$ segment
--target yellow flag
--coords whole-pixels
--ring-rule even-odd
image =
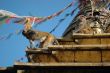
[[[27,30],[31,29],[31,23],[29,18],[26,18],[26,20],[25,24],[24,29]]]

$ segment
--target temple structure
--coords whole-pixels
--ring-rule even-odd
[[[26,49],[26,54],[28,59],[28,63],[16,62],[15,63],[13,67],[5,68],[0,68],[0,72],[15,73],[95,73],[110,72],[110,25],[110,12],[107,8],[107,5],[110,3],[109,0],[79,0],[80,4],[79,3],[80,10],[76,17],[73,19],[71,23],[67,28],[64,33],[62,38],[57,39],[59,43],[59,45],[56,45],[48,46],[48,49],[42,48],[30,48]],[[95,2],[101,2],[99,3],[93,3]]]

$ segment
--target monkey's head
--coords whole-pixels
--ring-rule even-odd
[[[36,34],[35,31],[34,31],[30,29],[31,30],[24,31],[26,30],[23,30],[22,35],[26,37],[28,39],[32,40],[33,36]]]

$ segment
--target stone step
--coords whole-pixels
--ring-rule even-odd
[[[0,71],[8,70],[6,69],[8,68],[1,67],[0,66]]]
[[[33,62],[37,63],[39,62],[43,63],[44,61],[44,63],[55,62],[90,62],[92,63],[97,62],[101,63],[99,62],[110,62],[110,54],[109,56],[110,52],[110,45],[102,45],[98,44],[100,45],[53,45],[48,47],[48,49],[41,49],[43,48],[39,49],[41,48],[37,49],[27,49],[26,51],[28,58],[29,62]]]
[[[44,68],[55,68],[59,67],[57,68],[62,67],[82,67],[80,66],[84,67],[82,66],[86,67],[84,66],[91,67],[95,67],[93,66],[102,67],[109,67],[110,66],[110,62],[98,63],[27,63],[19,62],[15,62],[14,67],[18,69],[31,69]]]
[[[13,68],[15,67],[0,67],[0,73],[17,73],[17,70],[15,69]]]
[[[53,45],[48,47],[48,50],[54,50],[52,51],[61,50],[72,50],[70,51],[75,50],[96,50],[94,51],[103,50],[110,50],[110,44],[105,44],[107,45],[103,44],[105,45],[99,44],[95,45]]]
[[[86,45],[90,44],[88,45],[102,44],[110,44],[110,33],[96,34],[84,34],[78,33],[74,33],[72,38],[71,39],[65,38],[63,38],[57,39],[60,45],[77,45],[77,44],[81,45],[85,45],[86,43]]]
[[[73,36],[74,39],[78,39],[89,38],[110,38],[110,33],[106,33],[98,34],[86,34],[78,33],[74,33]]]
[[[46,51],[51,51],[49,50],[53,51],[60,50],[96,50],[94,51],[101,50],[110,50],[110,44],[105,44],[107,45],[103,44],[98,44],[96,45],[52,45],[47,48],[49,49],[42,48],[38,48],[30,49],[32,48],[26,49],[27,54],[28,53],[51,53]]]

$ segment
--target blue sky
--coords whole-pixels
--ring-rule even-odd
[[[26,15],[25,16],[30,14],[30,13],[34,16],[43,17],[48,16],[56,12],[57,12],[65,7],[74,0],[0,0],[0,9],[4,9],[15,13],[22,16],[22,15]],[[22,34],[18,35],[14,34],[10,39],[6,40],[0,40],[0,67],[3,67],[12,66],[16,60],[18,60],[22,57],[23,57],[25,58],[21,61],[23,62],[27,62],[27,59],[23,56],[25,56],[25,50],[27,45],[29,45],[29,44],[28,40],[24,37],[23,38]],[[75,6],[77,5],[75,5],[73,6],[68,9],[63,13],[61,15],[54,18],[45,22],[44,22],[36,27],[35,29],[38,30],[49,32],[50,32],[59,21],[60,19],[64,18],[64,17],[66,13],[70,13],[74,7]],[[18,30],[22,29],[23,27],[22,25],[10,23],[11,24],[3,24],[1,25],[0,23],[0,35],[6,35],[10,33],[15,33],[17,29]],[[60,24],[60,25],[52,34],[59,38],[60,38],[62,34],[69,24],[74,16],[74,15],[72,16],[67,17],[67,19]],[[76,14],[78,12],[74,13]]]

